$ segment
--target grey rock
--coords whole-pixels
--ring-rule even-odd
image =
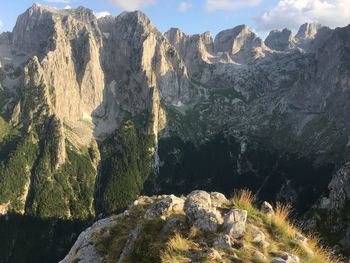
[[[258,245],[263,248],[267,248],[269,245],[269,244],[265,239],[265,234],[257,227],[253,225],[249,225],[249,227],[252,237],[252,242]]]
[[[260,209],[262,213],[267,214],[265,215],[271,216],[274,212],[273,208],[271,204],[265,201],[262,204]]]
[[[93,242],[91,242],[94,238],[95,232],[101,230],[99,229],[107,228],[115,226],[117,216],[112,217],[100,220],[80,234],[77,240],[67,255],[60,263],[69,263],[74,262],[74,259],[80,259],[80,261],[90,263],[95,263],[103,262],[103,258],[96,250]]]
[[[231,238],[236,239],[242,237],[246,229],[247,212],[246,210],[236,209],[232,209],[225,215],[224,220],[223,226],[225,233],[227,233]]]
[[[213,245],[214,247],[226,249],[231,248],[232,244],[231,237],[228,235],[221,235],[217,237],[213,240]]]
[[[298,257],[294,255],[289,253],[285,253],[281,258],[273,258],[271,261],[271,263],[299,263],[300,261]]]
[[[161,200],[155,202],[151,204],[150,209],[149,207],[145,213],[145,217],[151,218],[154,217],[168,216],[171,213],[176,213],[183,212],[184,204],[184,200],[173,195],[171,195]]]
[[[197,228],[202,231],[216,232],[218,223],[215,213],[217,211],[212,206],[211,201],[210,194],[204,191],[198,191],[198,190],[190,193],[187,197],[184,206],[184,210],[188,219],[189,223]]]

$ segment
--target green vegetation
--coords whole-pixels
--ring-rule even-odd
[[[18,136],[19,134],[19,132],[10,125],[0,116],[0,143],[2,143],[7,137],[11,137]]]
[[[0,204],[9,203],[9,211],[20,211],[24,209],[24,200],[22,200],[22,196],[25,192],[25,188],[29,181],[31,170],[39,151],[38,146],[33,141],[34,137],[30,135],[26,135],[23,139],[14,139],[2,143],[0,149],[1,158],[0,165]]]
[[[102,190],[101,197],[103,211],[107,213],[111,213],[124,208],[133,200],[137,197],[142,189],[145,181],[151,173],[151,150],[155,141],[152,136],[148,135],[132,121],[127,121],[111,136],[104,141],[101,150],[102,157],[101,168],[101,186]]]
[[[93,205],[93,198],[96,172],[92,164],[88,151],[80,152],[66,141],[67,161],[56,171],[53,160],[56,149],[53,142],[49,140],[43,147],[43,151],[41,156],[35,169],[33,180],[31,200],[29,208],[29,213],[33,215],[37,215],[43,218],[50,217],[64,218],[70,216],[74,218],[87,218],[93,216],[94,212]]]

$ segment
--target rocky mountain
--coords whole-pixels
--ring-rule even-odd
[[[235,189],[248,188],[254,192],[259,200],[280,201],[292,204],[296,211],[296,216],[304,220],[309,227],[321,232],[326,243],[349,252],[349,220],[347,216],[342,217],[339,227],[330,228],[318,223],[331,216],[345,215],[348,210],[348,176],[346,163],[350,161],[350,89],[350,27],[332,29],[315,24],[303,24],[295,37],[288,29],[271,32],[264,42],[245,25],[222,31],[213,38],[209,32],[191,36],[174,27],[162,35],[143,12],[129,12],[97,19],[92,11],[83,7],[62,10],[35,4],[19,17],[13,31],[0,34],[0,215],[1,235],[6,237],[0,247],[0,256],[6,262],[54,262],[61,260],[80,232],[95,219],[122,211],[141,194],[187,194],[196,189],[222,192],[228,195]],[[21,240],[34,238],[27,229],[35,229],[43,244],[51,244],[40,249],[34,246],[23,250]],[[32,254],[33,249],[42,253]]]

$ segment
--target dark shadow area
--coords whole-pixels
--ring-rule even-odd
[[[320,196],[327,191],[327,187],[332,177],[334,166],[331,162],[318,167],[314,166],[315,156],[304,157],[274,149],[265,141],[254,138],[254,145],[247,144],[245,151],[241,152],[241,145],[236,138],[219,133],[209,141],[196,147],[192,142],[185,142],[177,137],[164,138],[159,141],[160,170],[158,175],[151,178],[145,183],[145,194],[185,194],[197,189],[223,192],[228,196],[232,195],[234,189],[248,188],[257,194],[259,200],[274,202],[279,201],[292,203],[296,211],[302,213],[309,209]]]
[[[42,219],[35,217],[27,216],[16,214],[8,214],[0,217],[0,263],[48,263],[59,262],[67,254],[81,232],[92,224],[92,220],[74,220],[52,219]]]

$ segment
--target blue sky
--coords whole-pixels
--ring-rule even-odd
[[[124,10],[130,10],[139,9],[146,13],[162,33],[172,27],[178,27],[188,34],[201,33],[207,31],[211,31],[214,35],[221,30],[231,28],[237,25],[246,24],[260,35],[265,36],[270,29],[280,29],[287,27],[296,31],[299,25],[305,22],[318,22],[332,27],[341,26],[345,26],[350,23],[350,0],[42,0],[37,2],[43,5],[48,5],[60,8],[64,8],[68,5],[73,8],[77,7],[81,5],[93,9],[96,13],[103,12],[107,12],[113,15],[117,15]],[[23,12],[32,5],[33,1],[27,0],[2,0],[0,12],[0,31],[11,31],[15,23],[17,16]]]

